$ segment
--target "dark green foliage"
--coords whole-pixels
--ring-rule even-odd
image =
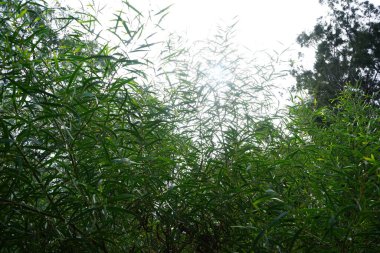
[[[343,89],[346,83],[360,83],[360,88],[367,95],[378,94],[380,86],[379,76],[380,56],[380,9],[368,1],[350,0],[331,0],[327,1],[321,1],[329,6],[330,11],[329,15],[319,20],[311,33],[302,33],[297,40],[302,47],[312,47],[316,49],[316,59],[313,70],[307,70],[300,67],[294,69],[294,74],[297,78],[297,87],[301,89],[307,89],[312,96],[317,99],[319,106],[329,105],[332,99],[336,98]]]
[[[332,244],[338,252],[374,252],[379,245],[378,241],[379,229],[379,184],[378,157],[380,144],[378,137],[379,109],[367,102],[356,88],[347,88],[337,99],[338,101],[333,108],[323,108],[312,110],[308,106],[294,107],[292,111],[293,118],[291,127],[294,137],[289,140],[293,143],[289,150],[293,166],[292,170],[297,188],[291,187],[291,198],[298,196],[294,200],[296,217],[299,216],[302,231],[299,241],[301,247],[317,252],[330,249]],[[315,117],[322,117],[323,122],[329,122],[328,126],[315,122]],[[287,181],[289,185],[294,184]]]
[[[170,126],[162,123],[167,109],[156,99],[134,82],[135,74],[128,70],[138,62],[116,53],[106,45],[88,43],[85,36],[92,34],[84,25],[80,30],[71,30],[69,24],[74,25],[80,17],[65,16],[61,18],[58,10],[49,9],[44,2],[13,2],[2,3],[2,18],[1,39],[1,164],[1,243],[2,251],[48,252],[59,251],[71,252],[122,251],[138,247],[136,237],[147,240],[136,228],[142,227],[152,216],[154,201],[161,193],[172,167],[173,161],[166,166],[155,166],[159,157],[170,157],[170,146],[162,143],[169,140]],[[119,75],[121,68],[127,74]],[[53,23],[59,18],[64,21]]]
[[[294,252],[376,252],[379,247],[380,221],[379,153],[380,147],[379,108],[368,101],[374,101],[356,87],[348,87],[342,90],[332,107],[314,107],[302,102],[291,107],[285,115],[270,109],[272,84],[280,74],[276,73],[274,63],[259,67],[243,58],[231,43],[233,27],[221,28],[213,39],[200,45],[196,54],[185,46],[169,43],[161,54],[163,61],[153,81],[148,77],[150,59],[132,58],[133,53],[150,47],[152,43],[141,44],[143,25],[138,22],[136,29],[127,17],[141,18],[143,14],[127,3],[129,12],[121,12],[116,17],[116,25],[106,33],[120,39],[118,47],[106,43],[94,27],[95,16],[47,6],[44,1],[1,1],[0,57],[0,252]]]

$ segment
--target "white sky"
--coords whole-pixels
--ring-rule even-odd
[[[290,52],[287,57],[296,60],[299,49],[296,43],[297,36],[304,31],[311,31],[316,23],[317,18],[324,15],[328,9],[324,6],[320,5],[318,0],[128,0],[128,2],[139,10],[145,11],[150,10],[154,13],[172,4],[166,17],[161,25],[167,32],[171,32],[183,35],[190,41],[202,40],[212,36],[218,25],[231,24],[235,16],[239,21],[235,35],[238,43],[252,51],[269,50],[282,50],[291,46]],[[109,19],[113,19],[111,14],[121,9],[120,0],[82,0],[83,3],[94,1],[97,7],[106,7],[103,11],[104,17],[99,20]],[[311,68],[313,64],[314,50],[304,51],[305,57],[302,63],[306,68]],[[65,0],[64,3],[76,7],[80,6],[80,0]],[[380,6],[380,0],[372,0],[372,2]],[[294,84],[294,81],[285,81],[290,85]]]
[[[323,14],[323,8],[318,4],[318,0],[230,0],[171,0],[174,4],[171,8],[171,12],[167,17],[166,22],[163,26],[171,30],[179,32],[187,31],[187,34],[190,39],[203,39],[212,34],[213,29],[220,23],[229,23],[236,15],[239,21],[238,28],[236,35],[240,43],[255,51],[266,48],[273,48],[278,41],[286,45],[294,43],[296,36],[304,30],[312,28],[317,18]],[[156,0],[155,3],[162,2],[171,2],[168,0]]]
[[[304,31],[311,31],[316,22],[316,19],[321,16],[326,12],[327,8],[320,5],[318,0],[127,0],[134,6],[141,10],[152,10],[155,12],[172,4],[168,15],[166,16],[162,25],[167,31],[181,34],[186,36],[190,41],[204,39],[213,34],[213,32],[218,24],[230,24],[232,19],[237,16],[239,21],[237,28],[236,37],[239,43],[253,51],[258,51],[264,49],[271,49],[282,48],[294,45],[297,35]],[[109,17],[117,10],[121,9],[121,0],[65,0],[64,3],[73,6],[80,6],[80,2],[84,3],[94,1],[97,6],[105,6],[103,13]],[[380,5],[380,0],[372,0],[371,2]],[[281,42],[284,46],[279,46]]]
[[[295,39],[303,31],[311,31],[315,23],[317,18],[323,15],[327,9],[319,4],[318,0],[129,0],[129,2],[139,10],[152,10],[154,13],[170,5],[169,13],[165,18],[161,26],[167,31],[183,35],[190,41],[202,40],[212,36],[218,25],[231,24],[235,16],[239,21],[236,27],[236,42],[254,52],[262,50],[274,50],[281,51],[290,46],[295,49],[289,57],[295,59],[298,51]],[[65,0],[64,3],[76,7],[80,7],[80,2],[86,3],[94,1],[97,7],[105,7],[102,12],[105,18],[98,18],[101,20],[113,19],[112,14],[121,9],[121,0]],[[313,49],[306,52],[304,62],[307,67],[312,67],[313,59]]]
[[[169,13],[166,17],[162,26],[169,31],[187,35],[188,39],[193,40],[204,39],[211,35],[213,31],[218,24],[229,24],[233,18],[237,16],[239,21],[238,28],[236,35],[241,44],[255,51],[266,48],[271,48],[279,42],[289,45],[295,42],[296,36],[305,30],[311,30],[316,21],[319,16],[323,15],[325,9],[318,3],[318,0],[207,0],[129,0],[129,2],[140,10],[149,9],[157,11],[173,3],[170,9]],[[111,13],[116,10],[120,9],[120,0],[95,0],[96,4],[100,6],[106,6],[104,13]],[[79,6],[79,0],[67,0],[63,2],[75,6]],[[84,2],[90,2],[89,0],[85,0]]]
[[[218,24],[230,24],[232,19],[237,16],[239,21],[237,28],[236,37],[239,43],[253,51],[258,51],[264,49],[273,49],[284,48],[292,45],[296,46],[295,42],[297,35],[304,31],[311,31],[318,17],[323,16],[327,9],[325,6],[321,6],[318,0],[129,0],[127,1],[140,10],[152,10],[155,12],[172,4],[168,15],[166,16],[162,25],[167,31],[181,34],[186,36],[190,41],[204,39],[212,35],[215,29]],[[110,18],[110,14],[120,9],[122,0],[65,0],[64,3],[74,6],[79,6],[80,1],[84,3],[94,1],[97,6],[105,6],[103,13]],[[380,0],[372,0],[371,2],[380,5]],[[279,46],[281,42],[284,46]]]

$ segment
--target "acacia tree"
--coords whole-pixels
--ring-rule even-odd
[[[368,1],[350,0],[329,0],[320,2],[329,6],[330,11],[328,15],[319,19],[311,33],[302,33],[297,40],[302,47],[314,47],[316,50],[316,58],[313,70],[307,70],[302,67],[293,68],[293,73],[297,80],[297,87],[300,89],[307,89],[312,96],[318,101],[318,105],[322,106],[331,104],[331,99],[336,98],[343,89],[347,83],[360,83],[360,88],[365,94],[370,95],[376,93],[380,88],[380,80],[379,76],[380,66],[380,7],[376,6]]]

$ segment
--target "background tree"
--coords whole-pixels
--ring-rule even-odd
[[[373,4],[368,1],[350,0],[329,0],[325,1],[321,0],[321,4],[327,4],[330,10],[328,15],[319,19],[311,33],[302,33],[297,40],[302,47],[314,47],[316,50],[316,58],[313,70],[307,70],[302,67],[295,68],[293,73],[297,80],[297,88],[302,89],[307,89],[312,96],[317,99],[319,106],[327,105],[331,104],[331,99],[336,98],[347,83],[360,83],[360,88],[365,94],[370,95],[375,93],[379,90],[380,79],[379,75],[380,67],[380,7]]]

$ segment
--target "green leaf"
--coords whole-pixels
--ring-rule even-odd
[[[27,9],[23,9],[16,17],[16,19],[20,19],[21,18],[26,14],[28,10]]]

